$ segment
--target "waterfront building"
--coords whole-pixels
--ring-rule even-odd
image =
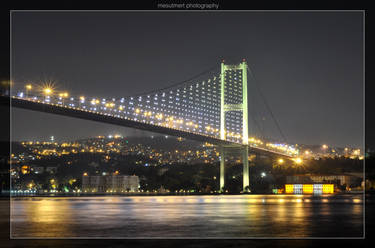
[[[139,182],[139,177],[134,175],[133,176],[127,175],[119,175],[89,176],[85,173],[82,178],[82,191],[85,192],[111,193],[132,192],[138,192],[140,187]]]
[[[312,194],[316,195],[327,194],[333,194],[335,189],[334,184],[285,184],[285,193],[288,194]]]

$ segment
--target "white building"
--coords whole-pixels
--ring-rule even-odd
[[[106,192],[110,193],[133,192],[138,192],[140,187],[139,182],[139,176],[119,175],[92,176],[84,175],[82,178],[82,192]]]

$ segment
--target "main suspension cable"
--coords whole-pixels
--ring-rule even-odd
[[[250,69],[248,66],[248,70],[250,74],[254,80],[254,84],[262,99],[273,120],[274,121],[277,128],[280,133],[281,137],[282,135],[283,142],[286,142],[287,140],[284,134],[281,129],[279,124],[270,107],[266,99],[256,82],[256,79],[254,74]]]
[[[185,85],[195,79],[203,75],[213,71],[218,68],[218,65],[216,63],[215,66],[213,66],[206,70],[190,78],[173,84],[163,88],[155,90],[144,92],[134,95],[129,95],[124,97],[136,97],[148,95],[159,92],[163,91],[168,90],[175,87]]]

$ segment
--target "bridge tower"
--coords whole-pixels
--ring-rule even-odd
[[[242,145],[238,146],[240,150],[241,148],[243,167],[243,192],[248,191],[249,183],[249,176],[248,153],[248,106],[247,83],[247,64],[244,59],[243,62],[239,64],[235,65],[226,65],[222,60],[221,67],[221,98],[220,131],[220,137],[222,140],[226,140],[226,112],[235,111],[242,111]],[[242,102],[238,104],[230,104],[226,103],[226,93],[225,95],[226,82],[225,78],[227,70],[242,70]],[[222,191],[225,184],[224,179],[225,169],[225,147],[221,145],[220,150],[220,191]]]

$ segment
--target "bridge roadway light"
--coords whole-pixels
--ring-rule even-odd
[[[48,87],[46,88],[44,88],[43,91],[45,95],[49,95],[52,94],[52,89]]]
[[[97,99],[92,99],[91,102],[92,105],[95,105],[100,103],[101,102]]]
[[[284,161],[281,157],[279,160],[278,158],[278,163],[281,164],[285,163],[284,162]]]
[[[68,93],[66,92],[61,92],[63,93],[59,93],[59,97],[62,98],[62,104],[64,104],[64,98],[67,98],[68,97]]]
[[[299,157],[295,159],[296,164],[301,164],[303,162],[301,158],[299,158]]]
[[[26,90],[26,97],[28,97],[28,92],[32,89],[32,85],[30,84],[28,84],[25,86]]]

